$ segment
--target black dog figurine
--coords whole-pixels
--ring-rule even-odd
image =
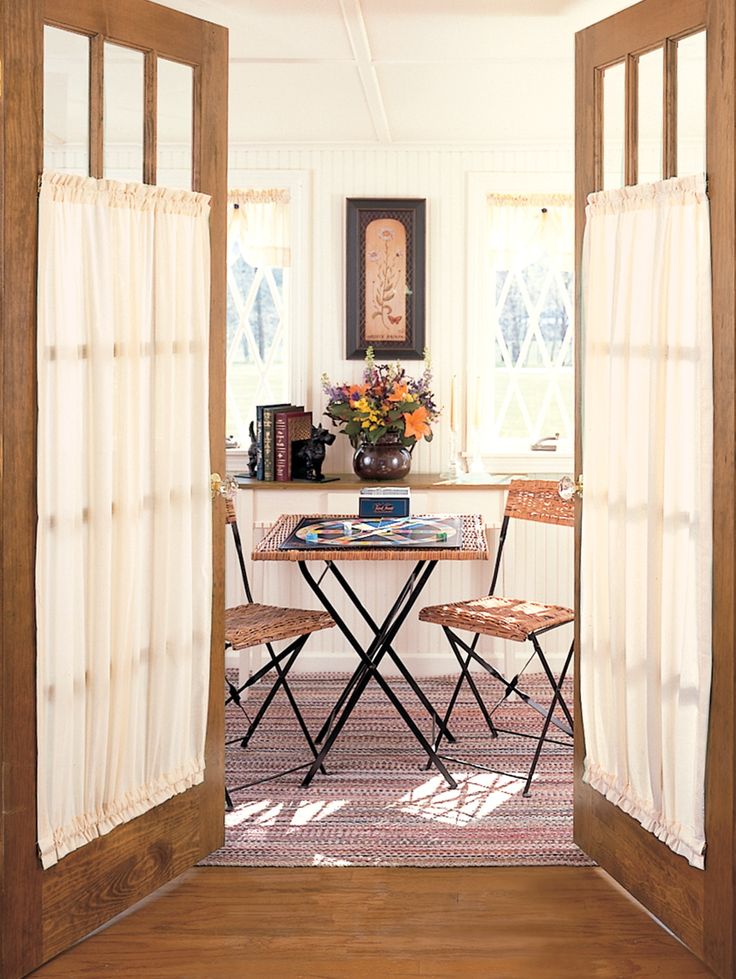
[[[258,448],[254,424],[251,420],[248,431],[250,438],[250,444],[248,448],[248,478],[256,478]]]
[[[294,456],[292,468],[292,478],[297,479],[305,479],[311,481],[324,481],[322,470],[327,445],[332,445],[336,438],[335,434],[328,431],[321,424],[317,427],[312,426],[310,439],[302,442],[294,450]]]

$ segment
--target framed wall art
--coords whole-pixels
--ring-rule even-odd
[[[425,344],[425,275],[426,199],[366,199],[348,198],[346,202],[346,359],[362,359],[368,347],[373,347],[378,359],[422,360]]]

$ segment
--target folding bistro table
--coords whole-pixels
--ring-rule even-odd
[[[288,561],[297,563],[306,582],[359,657],[359,664],[316,738],[321,747],[302,783],[307,786],[323,763],[371,679],[376,681],[430,759],[453,789],[456,783],[432,745],[378,669],[385,656],[392,660],[437,727],[448,741],[454,741],[452,734],[394,648],[396,636],[440,561],[489,560],[488,547],[482,519],[479,515],[432,515],[376,521],[351,516],[281,515],[252,553],[253,561]],[[414,567],[380,625],[370,615],[338,565],[348,561],[414,561]],[[366,623],[373,637],[367,647],[360,643],[326,594],[321,582],[329,572]],[[326,566],[319,576],[314,575],[310,566],[320,561]]]

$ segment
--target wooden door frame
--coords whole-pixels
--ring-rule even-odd
[[[227,150],[227,30],[191,17],[137,0],[0,0],[1,115],[0,276],[0,409],[2,413],[0,536],[3,542],[0,570],[0,760],[2,767],[0,810],[0,972],[5,978],[24,975],[187,868],[221,844],[223,836],[224,737],[223,689],[224,519],[221,500],[215,506],[213,524],[214,569],[211,668],[204,782],[90,843],[43,872],[36,848],[36,725],[34,580],[36,509],[36,297],[38,178],[43,166],[43,22],[68,23],[69,12],[92,33],[138,40],[140,47],[195,65],[195,89],[199,88],[200,124],[194,128],[195,189],[211,195],[211,295],[210,390],[223,395],[210,400],[211,470],[225,472],[224,438]],[[188,57],[182,55],[182,38],[188,38]]]
[[[585,748],[579,689],[579,624],[576,628],[576,660],[575,841],[681,938],[702,959],[721,976],[732,976],[736,967],[734,944],[734,800],[736,672],[734,665],[736,634],[734,569],[736,552],[736,400],[735,396],[736,252],[736,164],[735,160],[736,8],[732,0],[647,0],[576,34],[576,268],[580,273],[586,197],[594,189],[601,164],[596,155],[596,99],[600,106],[601,88],[595,77],[599,67],[620,61],[634,32],[641,51],[664,37],[688,33],[698,24],[707,30],[707,165],[711,213],[714,359],[713,644],[713,674],[706,779],[706,870],[693,869],[634,820],[581,781]],[[576,423],[575,472],[585,473],[582,451],[582,344],[579,300],[577,304]],[[576,521],[576,608],[580,598],[580,520]]]

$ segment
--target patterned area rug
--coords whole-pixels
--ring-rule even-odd
[[[445,752],[456,760],[446,762],[459,785],[453,791],[435,770],[425,771],[419,746],[381,690],[371,683],[326,761],[328,776],[318,774],[306,790],[300,785],[304,770],[232,794],[235,810],[226,814],[226,844],[202,862],[206,865],[259,866],[443,866],[590,865],[590,861],[572,842],[572,749],[547,743],[534,778],[531,798],[522,798],[524,779],[515,776],[528,770],[536,742],[528,738],[503,734],[491,741],[478,708],[466,686],[450,724],[458,742]],[[247,749],[231,746],[226,753],[226,783],[232,787],[305,763],[310,754],[283,692],[279,691]],[[316,733],[348,678],[344,674],[295,675],[291,685],[310,730]],[[493,717],[499,726],[534,733],[543,723],[536,712],[517,701],[503,704]],[[420,680],[424,690],[441,712],[447,704],[455,677],[433,677]],[[431,735],[431,722],[403,680],[393,678],[390,683],[427,735]],[[545,704],[549,699],[549,687],[542,675],[532,675],[523,688]],[[227,711],[228,738],[245,731],[245,717],[232,706]],[[488,705],[499,699],[499,685],[490,678],[477,678]],[[252,717],[265,690],[252,693],[245,707]],[[497,769],[492,773],[472,768],[467,761]]]

